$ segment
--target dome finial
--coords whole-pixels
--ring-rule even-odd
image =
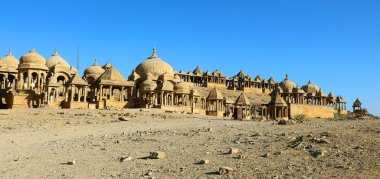
[[[57,48],[55,48],[55,52],[54,52],[53,56],[58,56],[58,52]]]
[[[12,50],[13,49],[9,48],[8,56],[12,56]]]
[[[153,53],[151,57],[152,58],[157,58],[156,49],[156,47],[153,47]]]
[[[30,52],[35,52],[37,51],[33,48]]]
[[[309,79],[308,84],[311,84],[311,80],[310,81]]]
[[[98,66],[97,59],[95,57],[93,66]]]
[[[285,80],[288,80],[289,78],[288,74],[286,74],[286,76]]]

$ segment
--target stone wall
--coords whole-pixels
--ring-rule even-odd
[[[309,105],[303,104],[290,104],[290,117],[293,118],[294,118],[294,116],[302,114],[305,115],[306,118],[318,118],[316,117],[323,118],[334,118],[334,114],[338,112],[332,107],[326,106]]]
[[[165,106],[160,106],[159,108],[166,111],[172,111],[179,112],[192,113],[191,106],[171,106],[163,105]]]
[[[32,91],[23,91],[23,93],[8,93],[6,96],[6,106],[8,109],[23,108],[35,108],[39,106],[41,101],[40,97]]]
[[[253,94],[262,94],[263,93],[261,88],[254,88],[244,87],[243,90],[243,92]]]
[[[223,117],[224,116],[224,112],[222,111],[206,111],[206,115],[215,116],[219,117]]]
[[[227,89],[226,84],[222,83],[224,84],[216,83],[212,83],[208,82],[206,87],[212,89],[215,87],[217,89]]]
[[[70,102],[62,102],[63,108],[74,109],[88,109],[88,103],[86,102],[68,101]]]
[[[128,105],[128,101],[117,101],[109,100],[105,100],[105,107],[108,106],[112,106],[120,108],[125,108],[129,107]]]

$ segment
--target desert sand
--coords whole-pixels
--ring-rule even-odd
[[[280,125],[273,121],[240,121],[219,119],[206,116],[172,113],[152,109],[96,110],[26,109],[16,109],[0,111],[0,178],[380,178],[380,119],[350,120],[336,120],[316,119],[294,124]],[[150,159],[150,151],[166,155],[159,159]],[[220,174],[220,166],[229,169],[226,174]]]

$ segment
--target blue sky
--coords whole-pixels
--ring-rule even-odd
[[[304,85],[310,80],[319,86],[327,93],[331,91],[343,95],[351,106],[356,97],[360,98],[364,105],[370,112],[380,115],[380,82],[379,78],[380,40],[380,0],[241,0],[237,1],[227,0],[197,0],[187,1],[165,0],[103,1],[89,0],[23,1],[14,0],[0,2],[2,8],[0,53],[3,57],[11,47],[14,55],[18,58],[33,48],[48,59],[58,47],[59,54],[72,65],[76,67],[76,53],[78,44],[80,51],[80,73],[93,63],[94,57],[102,64],[109,60],[126,78],[141,61],[151,55],[152,47],[156,46],[158,55],[178,70],[192,71],[199,64],[203,70],[219,70],[229,76],[236,74],[241,69],[253,77],[259,74],[267,80],[271,75],[278,81],[284,80],[286,72],[298,85]]]

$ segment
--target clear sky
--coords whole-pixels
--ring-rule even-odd
[[[158,55],[178,70],[192,71],[199,64],[203,70],[220,70],[228,76],[234,75],[241,69],[253,77],[259,74],[267,80],[271,75],[278,81],[282,81],[286,74],[299,85],[304,85],[310,80],[327,92],[333,91],[335,95],[339,94],[346,98],[349,109],[357,96],[371,113],[380,115],[380,19],[380,0],[228,0],[193,0],[189,1],[171,0],[97,0],[32,0],[10,0],[1,2],[0,55],[6,56],[8,48],[12,48],[13,54],[18,58],[33,48],[48,59],[53,54],[54,48],[58,48],[58,53],[72,65],[76,67],[77,45],[80,50],[80,73],[93,63],[95,57],[101,65],[109,60],[126,78],[141,61],[151,55],[153,45],[157,48]]]

